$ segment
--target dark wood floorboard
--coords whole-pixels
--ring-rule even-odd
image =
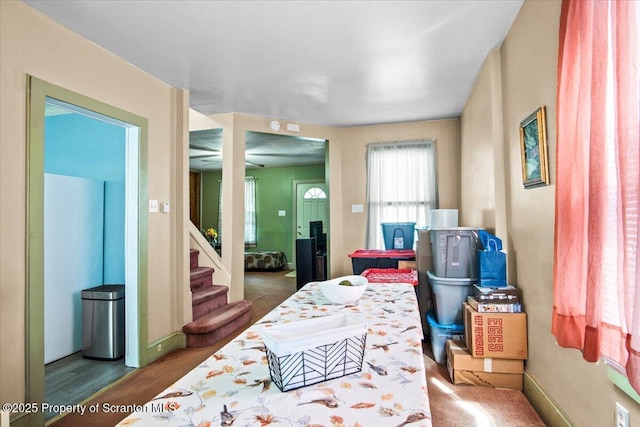
[[[51,405],[72,405],[78,403],[116,381],[135,369],[126,366],[123,359],[112,361],[102,361],[83,358],[80,351],[64,358],[45,365],[45,402]],[[46,410],[45,415],[46,421],[58,414]]]

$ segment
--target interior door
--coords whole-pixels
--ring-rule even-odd
[[[296,238],[304,238],[309,237],[309,221],[323,221],[323,232],[328,234],[328,199],[327,186],[325,182],[317,182],[315,183],[298,183],[296,186],[297,213],[296,224]]]

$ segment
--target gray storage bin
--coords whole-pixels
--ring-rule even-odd
[[[483,248],[481,242],[478,237],[477,228],[455,227],[457,228],[450,228],[434,229],[429,232],[432,248],[434,274],[439,277],[448,278],[470,278],[475,277],[476,273],[477,255],[476,251]]]
[[[437,322],[442,325],[463,324],[463,303],[467,301],[467,296],[471,295],[473,289],[473,285],[477,283],[477,279],[473,278],[448,278],[436,277],[430,271],[426,273],[434,296],[434,305]]]

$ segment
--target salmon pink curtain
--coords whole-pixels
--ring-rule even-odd
[[[622,367],[635,390],[640,391],[640,262],[637,250],[639,241],[638,208],[640,177],[638,39],[637,4],[633,1],[601,0],[564,0],[562,4],[557,85],[557,166],[556,187],[553,332],[560,346],[581,349],[584,359],[594,362],[602,358]]]

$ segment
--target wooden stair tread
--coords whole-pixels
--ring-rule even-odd
[[[192,304],[196,305],[215,298],[222,295],[226,295],[228,291],[228,287],[221,285],[213,285],[210,287],[208,287],[201,290],[192,292]]]
[[[183,326],[183,332],[186,334],[193,334],[197,335],[202,334],[206,334],[216,330],[226,325],[235,319],[250,311],[252,303],[246,300],[242,300],[240,301],[232,302],[206,315]]]

